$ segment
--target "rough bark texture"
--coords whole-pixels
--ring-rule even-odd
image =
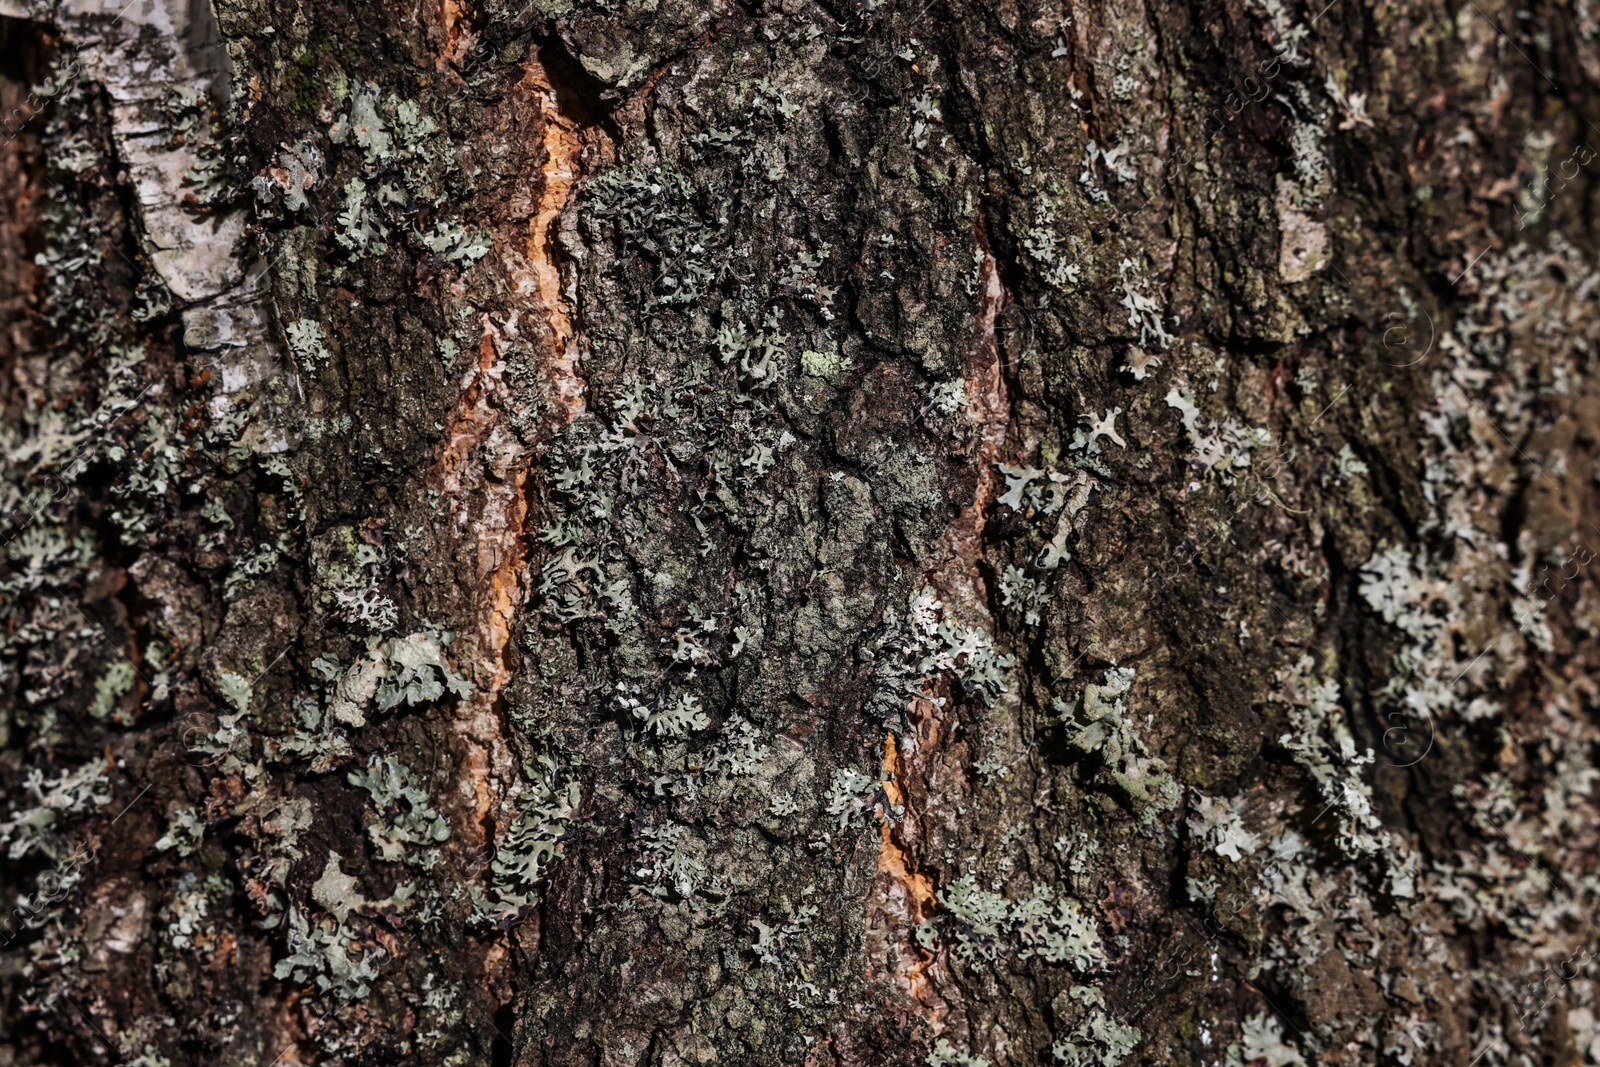
[[[1063,6],[1056,0],[517,0],[138,0],[0,1],[0,266],[4,552],[0,565],[0,845],[8,849],[0,1063],[677,1065],[1600,1064],[1596,833],[1600,405],[1594,159],[1600,47],[1590,5],[1252,0]]]

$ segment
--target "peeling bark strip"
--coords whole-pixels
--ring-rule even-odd
[[[907,809],[898,826],[885,818],[878,860],[879,881],[869,913],[869,922],[880,912],[889,913],[881,919],[893,932],[894,943],[884,947],[895,954],[893,980],[927,1013],[933,1034],[945,1033],[948,1007],[930,978],[930,963],[912,940],[919,925],[932,918],[938,907],[931,878],[917,869],[914,849],[917,814],[909,810],[907,794],[897,784],[911,768],[900,756],[895,734],[886,736],[883,768],[885,796],[892,807]],[[901,842],[909,837],[910,845]]]
[[[15,1064],[254,1065],[1001,1067],[1598,1064],[1600,859],[1600,610],[1591,570],[1600,531],[1596,178],[1584,168],[1600,43],[1585,7],[1243,4],[688,0],[143,0],[0,4],[0,99],[7,107],[0,231],[0,795],[0,902],[14,914],[0,951],[0,1045]]]
[[[463,394],[445,436],[446,445],[441,460],[444,487],[453,499],[462,495],[462,469],[480,449],[495,481],[472,532],[484,594],[479,634],[484,665],[479,705],[490,707],[510,676],[503,661],[524,593],[525,525],[528,509],[524,488],[530,456],[526,449],[493,437],[508,434],[500,413],[519,402],[505,387],[499,351],[504,337],[489,314],[483,314],[479,360],[464,380]],[[553,240],[556,224],[569,202],[578,174],[578,158],[582,145],[574,121],[561,113],[547,76],[536,60],[525,64],[525,78],[517,90],[537,107],[534,125],[542,129],[544,157],[535,208],[524,247],[525,258],[512,253],[506,263],[522,304],[507,322],[511,331],[532,330],[544,387],[556,401],[556,411],[546,432],[551,434],[584,411],[583,380],[578,376],[570,313]],[[535,319],[524,327],[514,325],[524,309]],[[457,510],[457,523],[467,522],[465,511]]]
[[[530,59],[513,94],[518,106],[533,109],[526,121],[542,133],[542,153],[526,240],[508,226],[496,236],[518,302],[501,330],[489,313],[483,314],[478,363],[463,380],[463,392],[446,431],[439,469],[443,491],[455,503],[456,531],[474,554],[478,579],[476,692],[466,713],[454,726],[463,743],[461,790],[474,820],[465,842],[469,849],[489,849],[495,825],[508,830],[516,818],[517,761],[507,743],[499,706],[503,690],[513,677],[512,642],[529,589],[527,484],[536,452],[514,438],[506,413],[530,404],[506,386],[502,356],[507,333],[532,340],[542,395],[550,399],[540,437],[551,436],[584,411],[584,381],[579,377],[570,310],[554,240],[559,219],[568,208],[578,176],[582,141],[577,123],[561,111],[553,88],[538,59]],[[503,946],[491,945],[485,972],[504,977],[507,962]],[[472,479],[480,492],[468,495],[467,465],[479,464],[485,477]],[[446,4],[446,19],[451,33],[459,37],[458,10]]]
[[[567,292],[562,277],[555,246],[558,224],[570,201],[578,178],[583,141],[577,122],[562,111],[548,74],[536,59],[524,64],[525,75],[521,87],[537,99],[543,120],[542,192],[529,228],[527,252],[537,286],[536,294],[550,337],[547,349],[547,364],[556,395],[568,421],[584,414],[583,382],[576,372],[577,353]]]

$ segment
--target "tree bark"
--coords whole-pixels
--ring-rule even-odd
[[[1588,4],[1152,3],[602,0],[0,1],[0,304],[0,504],[0,764],[5,922],[0,1063],[677,1065],[1600,1064],[1596,855],[1597,475],[1596,23]]]

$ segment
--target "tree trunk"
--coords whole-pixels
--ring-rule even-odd
[[[1588,0],[1573,5],[1269,0],[1065,7],[1057,0],[483,0],[0,1],[0,300],[5,305],[0,613],[0,842],[8,851],[0,1064],[1020,1065],[1598,1064],[1596,765],[1600,412],[1594,107],[1600,43]]]

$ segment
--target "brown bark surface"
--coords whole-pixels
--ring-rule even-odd
[[[139,0],[130,6],[0,0],[0,541],[0,900],[0,1064],[883,1065],[1571,1065],[1600,1063],[1596,837],[1600,391],[1595,156],[1600,30],[1588,3],[1124,2],[501,0]]]

